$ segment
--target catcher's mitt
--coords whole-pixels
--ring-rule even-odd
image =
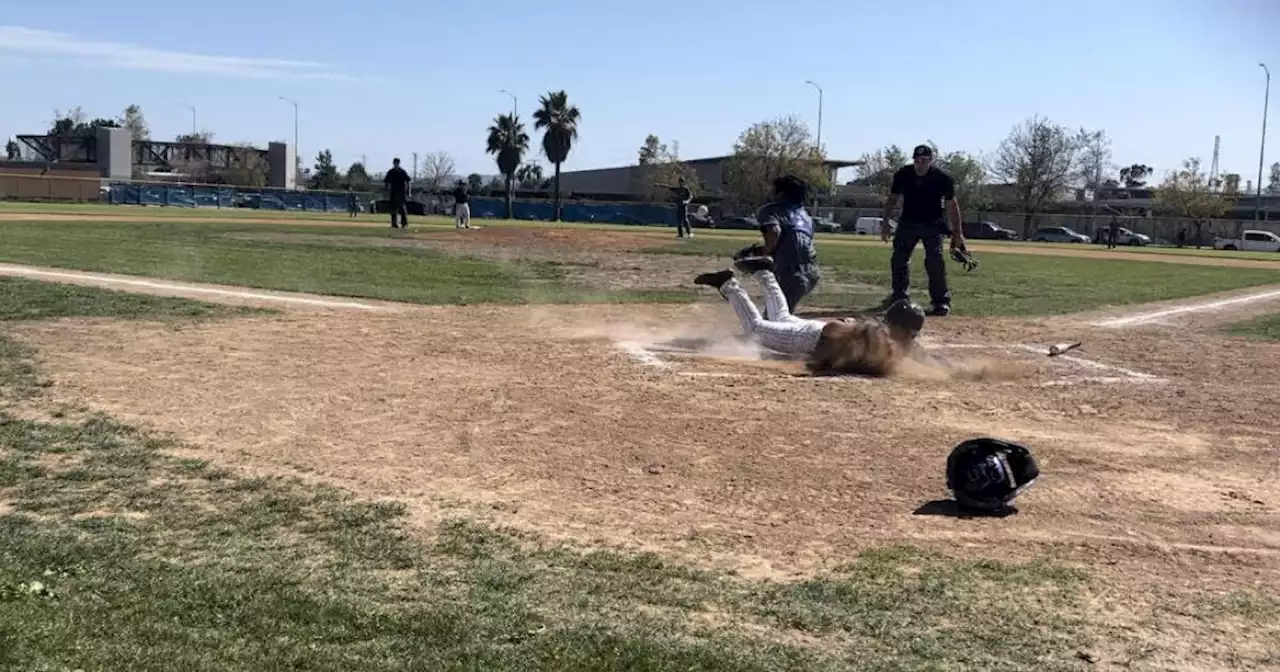
[[[744,247],[734,254],[733,260],[736,261],[746,258],[757,257],[764,256],[764,246],[758,243]]]
[[[964,266],[966,272],[972,271],[978,267],[979,263],[967,249],[953,247],[950,251],[951,258]]]

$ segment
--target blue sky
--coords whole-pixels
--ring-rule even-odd
[[[227,0],[211,4],[131,0],[128,4],[63,0],[54,12],[41,3],[12,2],[0,19],[0,71],[5,79],[0,135],[43,132],[56,110],[81,106],[89,116],[116,116],[129,103],[140,103],[156,138],[188,132],[194,105],[198,124],[222,142],[290,140],[294,111],[279,95],[300,102],[300,146],[309,166],[318,150],[329,147],[342,167],[366,155],[372,169],[384,169],[393,157],[444,150],[454,156],[460,173],[497,171],[483,151],[485,130],[492,117],[511,108],[503,88],[517,94],[521,116],[528,120],[540,93],[563,88],[582,112],[581,135],[565,170],[632,163],[647,133],[678,143],[683,158],[729,153],[737,134],[754,122],[796,113],[816,127],[817,92],[803,82],[812,78],[824,87],[823,140],[833,158],[851,158],[893,142],[906,147],[931,138],[943,149],[991,153],[1014,124],[1035,113],[1071,127],[1103,128],[1110,134],[1116,165],[1143,161],[1163,172],[1190,155],[1210,161],[1215,133],[1222,135],[1221,168],[1255,180],[1265,79],[1259,60],[1280,77],[1280,4],[1272,0],[1156,0],[1044,2],[1025,0],[917,0],[907,3],[828,0],[606,3],[577,0],[460,2]],[[1267,165],[1280,159],[1280,92],[1273,96]]]

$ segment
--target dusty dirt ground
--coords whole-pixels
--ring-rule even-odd
[[[183,438],[191,454],[254,471],[297,474],[406,503],[422,525],[459,512],[565,539],[655,550],[754,576],[796,577],[843,563],[862,548],[903,541],[956,554],[1004,559],[1044,557],[1082,563],[1110,582],[1132,605],[1183,586],[1208,592],[1280,586],[1280,345],[1222,338],[1210,328],[1258,308],[1254,303],[1120,328],[1093,327],[1099,319],[1207,301],[1198,300],[1037,320],[942,318],[926,325],[932,365],[886,380],[810,378],[796,362],[770,360],[735,342],[733,314],[719,301],[683,306],[403,307],[392,312],[291,307],[286,314],[184,326],[77,319],[16,325],[9,330],[36,347],[56,400],[99,410]],[[958,519],[944,505],[943,463],[952,444],[982,434],[1026,442],[1039,458],[1044,476],[1019,501],[1019,514],[1001,519]],[[598,254],[600,264],[631,265],[626,236],[560,232],[475,234],[483,231],[438,233],[401,243],[505,247],[508,254]],[[1085,346],[1059,359],[1015,348],[1079,340]]]

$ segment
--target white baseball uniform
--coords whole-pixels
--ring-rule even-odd
[[[787,354],[803,355],[812,352],[818,343],[827,322],[796,317],[789,312],[787,301],[772,271],[764,270],[753,274],[764,290],[764,298],[768,314],[776,316],[773,320],[765,320],[735,277],[722,284],[720,292],[729,302],[739,319],[745,334],[753,338],[766,348]]]

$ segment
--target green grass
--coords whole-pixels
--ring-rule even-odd
[[[388,231],[368,228],[240,224],[221,222],[176,222],[132,223],[110,222],[33,224],[29,222],[0,222],[0,237],[6,241],[0,252],[1,261],[182,280],[229,284],[270,289],[435,304],[514,303],[562,303],[688,301],[697,297],[692,291],[609,290],[566,282],[564,266],[551,263],[504,263],[461,257],[419,248],[376,247],[352,242],[273,242],[232,238],[234,232],[388,237]]]
[[[1226,325],[1221,329],[1225,334],[1265,341],[1280,341],[1280,313],[1266,315],[1249,320]]]
[[[1189,297],[1251,286],[1280,283],[1280,270],[1221,267],[1138,261],[1004,254],[979,254],[980,268],[968,273],[948,258],[947,271],[956,315],[981,316],[1043,316],[1070,313],[1113,305],[1117,306]],[[827,284],[801,303],[803,307],[865,308],[884,297],[890,282],[889,263],[891,251],[888,247],[850,246],[821,246],[818,253]],[[698,238],[693,241],[655,246],[646,251],[656,254],[712,255],[725,259],[741,246],[737,241]],[[923,249],[917,248],[912,260],[912,292],[917,301],[927,304],[928,298]],[[849,293],[828,288],[841,284],[874,288],[864,292]]]
[[[188,319],[264,313],[270,311],[212,304],[184,299],[114,291],[95,288],[42,282],[18,278],[0,277],[0,321],[43,319],[66,317],[110,317],[122,319]]]

